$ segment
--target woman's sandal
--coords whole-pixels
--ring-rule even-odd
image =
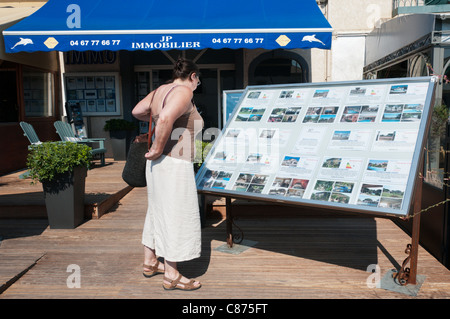
[[[158,267],[160,262],[158,260],[157,262],[154,266],[143,264],[143,267],[146,268],[150,269],[150,271],[144,270],[143,273],[144,277],[149,278],[154,276],[158,274],[164,274],[164,270],[159,270]]]
[[[170,283],[170,284],[163,283],[163,288],[166,290],[173,290],[177,289],[186,291],[190,291],[198,289],[202,286],[199,282],[198,286],[194,286],[195,279],[191,279],[189,282],[185,283],[180,282],[180,281],[183,275],[179,274],[178,278],[174,280],[172,280],[164,276],[164,280]]]

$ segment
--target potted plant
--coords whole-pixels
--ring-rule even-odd
[[[443,168],[438,164],[445,161],[446,154],[442,146],[444,145],[446,132],[450,113],[448,107],[443,104],[438,104],[434,106],[431,119],[431,123],[429,133],[426,150],[426,157],[425,161],[426,165],[426,181],[434,186],[442,188],[442,180],[444,173],[445,175]]]
[[[449,119],[449,111],[448,107],[444,104],[439,104],[441,105],[436,105],[433,110],[431,121],[431,125],[430,132],[431,136],[443,136],[444,133],[445,135],[446,127],[447,123]]]
[[[213,143],[211,143],[199,140],[200,139],[195,139],[195,148],[194,169],[196,174],[201,167],[210,150],[212,147]]]
[[[127,135],[127,132],[135,130],[137,127],[133,122],[122,119],[110,119],[105,122],[104,129],[105,131],[109,131],[110,137],[113,138],[121,139],[125,139]]]
[[[213,145],[213,143],[209,143],[195,138],[195,148],[194,167],[194,171],[196,175],[201,167],[209,152]],[[200,209],[201,223],[202,227],[206,226],[205,225],[206,213],[206,196],[203,194],[198,194],[199,208]]]
[[[110,119],[105,122],[104,129],[105,131],[109,131],[109,134],[111,138],[110,142],[112,147],[114,159],[117,160],[126,160],[126,140],[128,133],[136,129],[137,127],[133,122],[122,119]]]
[[[92,156],[90,147],[84,144],[71,142],[46,142],[30,146],[30,151],[27,158],[27,165],[32,184],[42,182],[47,212],[50,228],[69,229],[75,228],[84,221],[84,205],[85,179],[87,175],[87,170],[90,168]]]

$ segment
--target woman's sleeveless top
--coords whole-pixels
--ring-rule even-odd
[[[202,118],[193,102],[192,103],[192,107],[190,111],[182,115],[174,122],[171,135],[169,137],[162,154],[176,158],[182,159],[187,161],[194,162],[195,154],[195,137],[202,130],[204,123]],[[153,115],[153,121],[157,125],[159,114],[157,115]],[[166,95],[166,96],[177,86],[175,86],[170,89]],[[165,103],[165,97],[162,102]]]

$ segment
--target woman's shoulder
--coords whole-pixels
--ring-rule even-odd
[[[193,95],[193,91],[188,87],[184,85],[176,84],[172,85],[165,90],[166,93],[164,95],[168,98],[175,96],[179,98],[190,100],[192,99]],[[172,93],[176,93],[177,94],[172,94]]]
[[[184,85],[179,84],[175,84],[173,87],[173,90],[177,90],[178,92],[183,93],[189,95],[193,95],[193,90],[188,87]]]
[[[190,95],[194,95],[193,94],[192,90],[188,87],[184,85],[171,83],[167,83],[169,84],[164,84],[158,87],[154,92],[161,91],[159,92],[163,95],[165,95],[170,92],[177,91],[178,93],[182,93]]]

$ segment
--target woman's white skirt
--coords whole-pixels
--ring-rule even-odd
[[[146,172],[148,199],[148,208],[143,231],[142,244],[155,250],[157,256],[164,257],[167,261],[178,262],[185,261],[200,257],[201,250],[201,228],[198,199],[194,172],[192,163],[184,160],[163,155],[156,160],[147,161]]]

